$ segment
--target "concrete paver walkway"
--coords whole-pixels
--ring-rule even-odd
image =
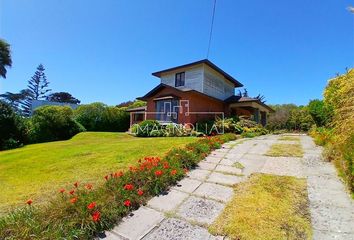
[[[176,186],[172,187],[168,194],[154,197],[144,206],[135,211],[129,216],[123,219],[121,223],[112,230],[106,233],[105,239],[163,239],[170,240],[189,239],[193,240],[224,239],[224,236],[213,236],[207,231],[207,227],[217,218],[233,195],[232,185],[246,180],[250,174],[258,172],[307,178],[311,214],[315,240],[340,239],[354,239],[354,205],[343,184],[338,178],[333,165],[322,160],[320,147],[315,146],[311,138],[307,136],[299,136],[305,153],[303,158],[271,157],[263,155],[269,150],[271,145],[278,141],[279,136],[273,135],[268,135],[250,139],[241,139],[224,144],[222,148],[215,151],[199,164],[198,168],[189,172],[187,177],[180,181]],[[240,170],[240,166],[245,167]]]

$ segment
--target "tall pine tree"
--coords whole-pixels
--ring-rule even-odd
[[[44,66],[41,63],[37,68],[37,69],[34,75],[28,82],[28,95],[22,104],[23,106],[23,113],[27,116],[31,114],[32,102],[34,100],[42,100],[46,99],[47,95],[47,93],[51,91],[52,90],[48,88],[49,86],[49,81],[48,81],[44,72],[45,70]]]

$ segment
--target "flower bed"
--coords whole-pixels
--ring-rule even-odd
[[[236,139],[236,134],[227,134],[218,136],[202,138],[196,142],[188,144],[185,148],[174,148],[161,159],[157,157],[146,157],[124,172],[119,171],[105,176],[105,183],[98,186],[77,182],[69,189],[59,189],[58,196],[46,205],[37,206],[31,199],[26,202],[27,206],[10,213],[0,219],[0,239],[87,239],[104,230],[112,228],[119,220],[130,212],[146,202],[150,198],[165,191],[179,180],[183,178],[187,171],[195,166],[214,149],[220,148],[222,143]]]

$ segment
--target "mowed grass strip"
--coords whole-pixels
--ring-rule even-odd
[[[279,176],[263,174],[255,174],[250,177],[249,181],[239,184],[235,188],[235,193],[233,198],[227,205],[223,212],[209,228],[213,234],[222,235],[227,235],[230,239],[251,240],[262,240],[275,239],[279,240],[283,239],[292,240],[312,239],[312,232],[307,191],[306,184],[306,180],[287,176]]]
[[[50,196],[57,193],[59,188],[71,186],[76,180],[81,183],[90,182],[95,186],[99,181],[104,181],[105,175],[117,170],[126,169],[131,165],[135,164],[137,160],[145,156],[162,156],[169,150],[174,147],[181,147],[186,144],[198,140],[192,137],[160,138],[137,138],[124,133],[85,132],[74,136],[71,140],[28,145],[22,148],[0,152],[0,184],[2,192],[0,196],[0,213],[10,210],[7,208],[18,205],[23,205],[28,198],[32,198],[36,202],[46,202]]]
[[[277,140],[286,141],[300,141],[300,138],[295,136],[282,136]]]
[[[269,150],[265,155],[269,156],[278,157],[303,157],[303,150],[301,145],[299,144],[285,144],[275,143],[277,144],[273,144]]]

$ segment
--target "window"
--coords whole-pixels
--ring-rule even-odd
[[[179,72],[181,73],[176,73],[175,78],[175,87],[177,87],[184,86],[185,84],[185,72]]]
[[[156,120],[166,122],[172,122],[177,123],[178,117],[178,107],[179,101],[174,99],[170,99],[168,100],[160,100],[156,101]]]

